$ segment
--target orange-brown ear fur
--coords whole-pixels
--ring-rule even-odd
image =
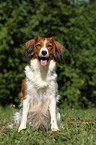
[[[25,51],[27,56],[29,57],[29,59],[33,57],[34,55],[34,45],[37,40],[38,38],[39,40],[39,36],[35,37],[34,39],[30,40],[29,41],[25,43],[26,49]]]
[[[30,47],[29,46],[34,44],[35,41],[35,37],[34,39],[30,40],[29,41],[25,43],[26,48]]]
[[[35,38],[31,40],[29,40],[29,41],[25,43],[26,48],[25,52],[26,54],[29,58],[30,59],[33,55],[34,57],[34,48]]]
[[[57,62],[61,62],[63,59],[63,48],[65,47],[58,42],[54,40],[55,48],[55,57]]]

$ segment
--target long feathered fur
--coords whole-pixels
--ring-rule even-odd
[[[20,123],[19,131],[26,128],[26,123],[28,123],[34,128],[43,128],[48,130],[50,127],[52,131],[55,131],[59,129],[57,123],[58,122],[60,122],[60,114],[58,109],[56,105],[59,99],[58,90],[58,86],[56,80],[57,75],[56,72],[56,62],[58,62],[62,61],[63,55],[62,56],[63,48],[63,47],[59,42],[55,41],[53,37],[49,38],[45,38],[37,36],[33,39],[32,39],[25,43],[26,47],[26,53],[28,56],[30,60],[30,65],[25,66],[25,73],[26,77],[27,78],[22,81],[21,93],[20,91],[19,96],[22,99],[21,104],[21,108],[20,112],[17,112],[14,117],[15,122],[18,124]]]
[[[27,123],[28,123],[34,128],[43,128],[47,130],[50,128],[50,119],[49,108],[49,104],[50,100],[54,99],[54,96],[53,98],[54,95],[57,103],[59,99],[58,90],[58,86],[56,82],[57,73],[56,75],[55,71],[56,67],[56,63],[51,60],[48,65],[49,66],[45,66],[45,69],[44,67],[42,72],[42,66],[40,65],[39,64],[37,59],[34,60],[30,62],[30,65],[25,66],[26,82],[26,89],[25,96],[30,98],[29,99],[29,102],[30,106],[29,110]],[[14,119],[18,126],[19,122],[20,124],[22,114],[22,110],[21,108],[20,112],[16,112],[14,118]],[[57,120],[60,120],[60,116],[57,108]],[[21,101],[21,105],[22,107],[22,103]],[[30,97],[28,96],[32,96]]]

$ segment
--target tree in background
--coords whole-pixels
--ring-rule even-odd
[[[25,48],[24,43],[38,35],[46,37],[50,37],[52,36],[58,41],[64,45],[66,49],[64,51],[64,60],[63,64],[57,66],[57,72],[59,73],[58,80],[61,97],[62,103],[67,102],[66,103],[71,105],[88,107],[96,103],[95,99],[96,93],[96,82],[95,67],[96,63],[95,58],[96,60],[95,49],[96,49],[95,42],[96,35],[95,31],[96,31],[95,9],[96,3],[78,5],[76,6],[70,4],[70,0],[66,0],[66,3],[62,0],[53,1],[33,0],[25,0],[27,1],[19,0],[15,1],[7,0],[6,1],[2,0],[0,6],[0,86],[1,90],[0,91],[0,98],[1,104],[18,103],[19,101],[18,97],[18,93],[20,89],[21,80],[25,77],[24,73],[24,67],[28,61],[24,54]]]
[[[75,104],[75,106],[79,106],[86,107],[93,105],[92,104],[96,105],[96,44],[95,46],[96,40],[96,28],[95,23],[96,25],[96,18],[95,20],[96,15],[95,11],[96,3],[86,4],[85,2],[85,5],[80,6],[77,5],[75,9],[75,11],[76,15],[74,17],[70,18],[68,33],[66,34],[67,38],[66,40],[67,42],[67,49],[65,52],[65,58],[66,62],[65,64],[60,66],[60,72],[62,72],[62,78],[60,74],[60,80],[62,80],[62,84],[59,80],[60,84],[61,96],[67,100],[67,103],[71,105],[71,104]]]

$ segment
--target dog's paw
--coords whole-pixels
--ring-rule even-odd
[[[19,132],[24,129],[26,129],[26,126],[20,126],[18,130],[18,132]]]
[[[52,131],[58,131],[60,129],[57,127],[55,128],[51,128]]]

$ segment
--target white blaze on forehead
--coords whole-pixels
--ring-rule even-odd
[[[44,44],[44,48],[46,48],[47,38],[45,38]]]
[[[39,53],[39,57],[41,57],[40,62],[42,66],[46,66],[47,64],[47,59],[42,59],[42,57],[45,58],[43,57],[48,58],[49,56],[48,50],[46,46],[47,40],[47,38],[45,38],[43,47],[41,49]],[[46,51],[46,54],[44,56],[43,53],[41,52]]]
[[[46,51],[47,52],[46,56],[49,56],[48,50],[46,46],[47,40],[47,38],[45,38],[43,47],[41,49],[39,53],[39,56],[42,56],[42,51]]]
[[[47,53],[47,55],[49,55],[48,52],[48,50],[46,46],[47,40],[47,38],[45,38],[44,45],[42,49],[41,47],[41,51],[45,50]]]

